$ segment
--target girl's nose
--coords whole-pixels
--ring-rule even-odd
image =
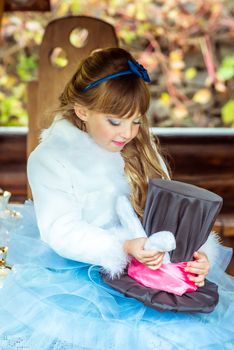
[[[132,125],[124,125],[120,133],[120,136],[125,139],[130,139],[132,135]]]

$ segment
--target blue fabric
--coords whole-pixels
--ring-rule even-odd
[[[11,237],[8,262],[14,265],[13,269],[5,281],[4,286],[0,291],[0,349],[7,350],[19,349],[30,350],[120,350],[175,350],[179,349],[190,350],[198,349],[209,350],[234,349],[234,279],[223,272],[230,258],[230,250],[226,248],[220,248],[220,263],[209,273],[209,279],[219,284],[220,301],[215,310],[209,314],[194,314],[167,312],[160,312],[146,307],[137,300],[126,297],[105,284],[99,274],[100,267],[68,260],[59,256],[40,240],[32,203],[26,203],[23,209],[23,223],[12,230]]]

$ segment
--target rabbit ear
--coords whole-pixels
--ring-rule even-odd
[[[130,202],[126,196],[120,196],[117,198],[116,209],[121,225],[130,232],[132,233],[132,238],[134,238],[147,237],[147,236],[138,217],[137,216]]]
[[[145,249],[156,250],[164,252],[168,252],[175,249],[176,247],[176,241],[174,235],[169,231],[160,231],[151,235],[147,240],[144,247]]]

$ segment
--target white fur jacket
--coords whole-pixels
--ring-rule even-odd
[[[128,199],[130,190],[124,172],[124,162],[120,153],[112,153],[100,147],[91,139],[87,133],[81,131],[66,120],[57,117],[52,126],[42,132],[40,145],[31,153],[28,162],[28,178],[32,190],[36,215],[42,240],[46,242],[60,255],[69,259],[99,265],[112,277],[120,274],[130,259],[123,250],[123,242],[127,239],[147,236],[144,231]],[[215,235],[211,234],[204,246],[200,250],[206,252],[211,263],[216,257],[218,245]],[[160,157],[161,163],[165,170],[165,165]]]

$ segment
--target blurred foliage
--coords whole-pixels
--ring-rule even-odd
[[[2,42],[0,48],[0,125],[27,125],[27,102],[26,89],[27,81],[37,79],[37,72],[39,48],[45,28],[48,22],[58,17],[69,15],[87,15],[100,18],[114,25],[119,39],[120,46],[131,51],[135,56],[149,71],[152,79],[151,90],[152,100],[149,112],[151,125],[162,126],[234,127],[234,35],[234,0],[134,0],[51,0],[52,9],[51,13],[15,12],[5,13],[2,23]],[[66,64],[66,53],[56,51],[51,58],[51,62],[62,67]],[[84,28],[78,28],[78,37],[73,39],[78,47],[82,41],[87,39],[87,34]]]
[[[234,100],[229,100],[222,108],[222,118],[224,123],[233,127],[234,127]]]
[[[230,79],[234,77],[234,55],[232,56],[226,56],[223,60],[218,70],[217,74],[219,79],[225,81]]]

